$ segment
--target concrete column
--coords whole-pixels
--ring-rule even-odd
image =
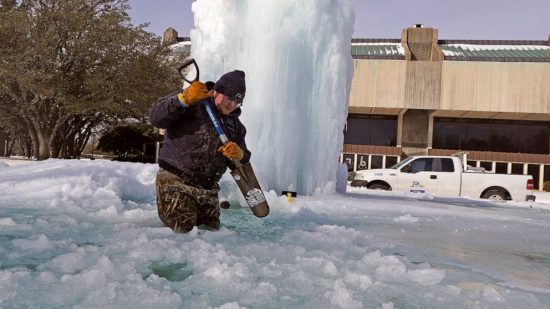
[[[540,164],[542,165],[539,165],[539,191],[544,191],[544,164]]]
[[[438,45],[438,29],[432,28],[424,28],[424,25],[416,24],[409,28],[402,30],[401,43],[405,52],[405,57],[407,61],[414,61],[418,60],[423,61],[442,61],[444,58],[442,50]]]
[[[430,110],[409,109],[403,116],[402,141],[402,149],[405,154],[412,155],[427,154],[429,123],[429,114],[433,112]]]
[[[402,142],[403,124],[403,116],[407,109],[401,109],[401,110],[398,115],[397,132],[397,147],[401,147],[402,146]]]
[[[433,147],[433,133],[434,117],[437,112],[438,111],[434,111],[429,113],[428,133],[428,137],[427,135],[428,140],[428,144],[427,148],[430,149],[434,148]]]
[[[166,29],[163,35],[163,44],[167,45],[171,45],[177,43],[178,34],[176,30],[170,27]]]

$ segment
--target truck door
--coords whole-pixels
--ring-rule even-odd
[[[434,158],[417,158],[399,169],[398,182],[398,188],[407,192],[423,192],[437,194],[438,184],[438,176],[432,171],[433,167]]]
[[[438,181],[438,194],[442,196],[459,196],[460,192],[461,180],[461,171],[456,169],[452,158],[434,158],[434,163],[433,167],[434,173],[437,177]]]

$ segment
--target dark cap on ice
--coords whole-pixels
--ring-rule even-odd
[[[214,84],[214,90],[223,94],[227,96],[232,100],[234,100],[238,103],[242,103],[246,92],[245,77],[245,72],[238,70],[234,70],[236,71],[229,72],[221,76],[219,80]]]

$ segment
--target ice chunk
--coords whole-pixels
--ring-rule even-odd
[[[397,218],[396,218],[393,220],[397,222],[408,223],[415,223],[419,221],[419,218],[411,216],[410,214],[406,214],[408,215],[401,216]]]
[[[353,296],[350,290],[348,290],[346,286],[342,280],[339,279],[334,282],[332,290],[325,293],[325,295],[330,301],[332,305],[338,308],[363,308],[363,303],[359,301],[353,299]]]
[[[0,220],[0,226],[5,226],[3,227],[12,226],[16,226],[17,224],[18,223],[14,222],[12,218],[3,218],[1,219]]]
[[[407,278],[412,281],[419,283],[426,286],[430,286],[438,283],[442,281],[445,277],[445,270],[429,268],[430,269],[408,270],[407,273]]]
[[[28,239],[17,239],[12,241],[13,245],[24,250],[37,251],[43,251],[52,249],[54,246],[52,242],[45,235],[41,234],[42,235],[35,236]]]

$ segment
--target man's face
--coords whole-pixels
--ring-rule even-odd
[[[235,100],[231,100],[225,95],[221,93],[214,91],[214,100],[217,110],[222,114],[226,116],[230,114],[240,106]]]

